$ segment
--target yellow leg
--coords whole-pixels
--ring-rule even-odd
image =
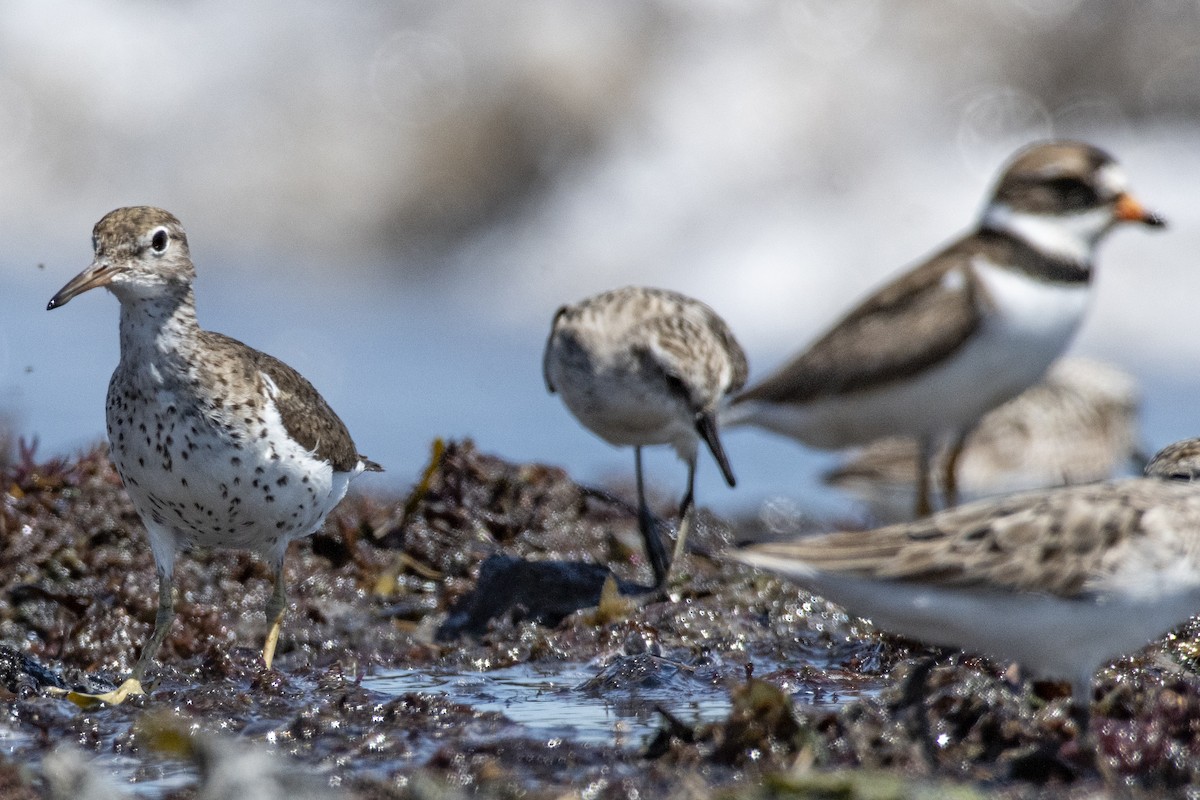
[[[95,694],[57,689],[48,690],[49,694],[63,697],[83,709],[90,710],[103,705],[118,705],[124,702],[130,696],[146,694],[138,678],[130,677],[123,682],[117,689],[104,693]]]
[[[159,604],[156,616],[155,628],[150,639],[144,647],[130,677],[123,682],[118,688],[109,692],[96,694],[62,690],[52,690],[51,694],[63,696],[82,708],[89,709],[103,704],[118,705],[124,702],[130,696],[146,694],[141,682],[149,665],[153,662],[160,647],[171,626],[174,616],[172,574],[161,568],[158,573],[159,581]]]
[[[281,558],[275,570],[274,583],[274,589],[266,608],[266,617],[270,627],[264,645],[262,656],[266,669],[271,668],[283,621],[286,604],[286,595],[283,572],[283,559]]]

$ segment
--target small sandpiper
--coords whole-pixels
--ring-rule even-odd
[[[614,446],[634,446],[640,529],[657,587],[665,586],[671,565],[646,503],[643,482],[641,448],[648,445],[671,444],[688,466],[687,488],[680,507],[680,524],[674,554],[681,555],[694,508],[694,480],[699,440],[707,445],[730,487],[735,485],[734,475],[719,438],[716,420],[718,406],[728,394],[744,386],[747,374],[746,357],[725,322],[706,304],[672,291],[640,287],[628,287],[606,292],[557,310],[542,362],[548,391],[558,392],[569,410],[586,428]]]
[[[1162,227],[1165,222],[1132,199],[1120,165],[1100,149],[1076,141],[1037,144],[1019,152],[1001,176],[975,230],[877,290],[800,355],[732,400],[721,425],[754,424],[817,447],[836,449],[898,435],[918,439],[920,459],[915,513],[922,517],[932,509],[929,477],[933,454],[942,437],[954,437],[942,470],[945,506],[957,503],[956,463],[967,434],[984,414],[1034,384],[1068,345],[1089,307],[1095,246],[1120,221]]]
[[[352,479],[365,471],[381,471],[380,466],[359,454],[344,424],[307,380],[289,366],[230,337],[201,329],[196,318],[193,286],[195,272],[183,226],[172,214],[154,207],[128,207],[109,212],[93,229],[94,262],[50,299],[48,309],[57,308],[89,289],[104,286],[120,300],[120,360],[108,387],[106,416],[111,458],[148,533],[159,580],[159,603],[154,630],[127,682],[97,699],[114,704],[142,690],[140,683],[169,629],[174,616],[172,576],[177,550],[195,545],[253,550],[271,563],[275,587],[265,610],[269,628],[263,650],[263,662],[270,669],[285,610],[284,561],[289,542],[314,533],[344,496]]]
[[[1193,482],[1200,470],[1200,438],[1165,447],[1147,466],[1146,477],[1036,491],[962,505],[921,520],[868,531],[830,533],[784,543],[756,544],[730,553],[731,558],[786,576],[889,631],[933,644],[963,649],[1018,663],[1045,677],[1072,681],[1074,706],[1086,722],[1093,672],[1108,661],[1145,645],[1200,612],[1200,488]]]

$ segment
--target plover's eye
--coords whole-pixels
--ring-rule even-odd
[[[1091,208],[1100,204],[1100,200],[1094,188],[1078,178],[1061,178],[1050,181],[1049,185],[1051,189],[1059,197],[1064,209],[1075,210]]]
[[[166,228],[160,227],[153,231],[151,238],[151,248],[157,253],[163,253],[167,248],[169,240],[169,235]]]

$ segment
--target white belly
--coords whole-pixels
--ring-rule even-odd
[[[329,463],[319,461],[289,438],[272,404],[248,436],[199,414],[182,411],[189,404],[160,389],[145,422],[129,423],[129,409],[109,408],[110,451],[133,502],[148,529],[156,554],[169,547],[193,545],[247,549],[280,558],[289,541],[313,533],[345,494],[353,473],[334,473]]]
[[[1141,648],[1186,621],[1200,606],[1200,591],[1183,589],[1150,600],[1113,596],[1104,601],[1067,599],[1033,592],[977,591],[865,580],[817,573],[802,582],[856,614],[869,618],[883,629],[932,644],[954,647],[1004,660],[1015,660],[1040,675],[1075,681],[1083,679],[1108,660]]]
[[[947,360],[920,373],[875,388],[798,404],[747,403],[732,410],[730,423],[754,423],[817,447],[836,448],[868,443],[888,435],[931,437],[969,427],[986,413],[1040,380],[1051,363],[1067,348],[1087,309],[1091,291],[1086,284],[1065,286],[1038,282],[985,264],[978,268],[995,307],[969,342]]]
[[[669,392],[659,376],[643,371],[635,358],[624,357],[605,362],[595,358],[582,368],[565,359],[555,357],[557,353],[553,351],[548,365],[550,378],[568,409],[586,428],[609,443],[620,446],[672,445],[685,461],[694,456],[698,440],[691,414],[683,399]]]

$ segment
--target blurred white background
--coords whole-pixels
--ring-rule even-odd
[[[564,465],[583,481],[631,474],[632,454],[610,448],[581,429],[542,384],[539,358],[556,306],[628,282],[673,288],[705,300],[728,319],[759,377],[818,334],[866,291],[970,225],[1002,163],[1018,146],[1049,135],[1082,138],[1109,149],[1126,165],[1136,196],[1171,221],[1168,231],[1118,230],[1101,251],[1096,305],[1073,349],[1130,370],[1144,385],[1147,447],[1199,433],[1200,339],[1191,330],[1200,296],[1200,3],[1031,0],[891,4],[876,0],[697,0],[334,2],[287,1],[11,0],[0,6],[0,261],[4,290],[0,320],[0,405],[45,453],[66,453],[101,439],[106,381],[117,359],[117,302],[97,291],[47,314],[47,299],[90,260],[90,227],[114,206],[160,204],[183,219],[197,264],[200,322],[284,359],[307,375],[345,419],[362,450],[390,469],[373,486],[403,488],[416,478],[432,436],[474,437],[484,451]],[[764,435],[734,430],[725,438],[741,487],[728,491],[711,463],[702,463],[698,500],[715,508],[835,508],[844,501],[817,487],[815,476],[833,458]],[[678,497],[685,469],[666,451],[649,463],[656,484]]]

